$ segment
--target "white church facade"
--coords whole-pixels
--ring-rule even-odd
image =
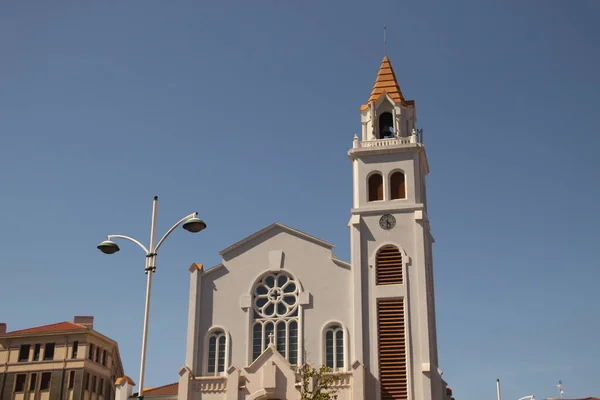
[[[389,59],[384,57],[368,102],[361,107],[362,135],[354,137],[349,154],[353,179],[353,205],[349,221],[351,258],[349,263],[335,257],[332,244],[277,222],[221,251],[222,263],[206,270],[200,265],[192,264],[185,366],[180,370],[178,385],[169,385],[171,392],[149,390],[144,393],[146,398],[166,398],[182,400],[241,400],[300,399],[298,368],[306,362],[314,366],[327,365],[341,377],[335,384],[339,400],[390,400],[394,399],[450,400],[452,393],[447,387],[438,364],[432,258],[432,239],[428,218],[425,180],[429,170],[425,149],[415,128],[416,114],[414,102],[403,98]]]

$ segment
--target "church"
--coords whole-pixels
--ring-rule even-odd
[[[339,376],[334,385],[339,400],[394,400],[399,399],[452,400],[452,393],[443,379],[438,363],[432,255],[432,238],[427,211],[426,179],[429,169],[425,148],[416,126],[416,109],[414,100],[406,100],[397,82],[390,60],[385,56],[382,62],[368,101],[360,107],[361,136],[355,135],[348,152],[353,180],[353,203],[349,220],[351,257],[349,262],[336,258],[331,243],[282,224],[274,223],[221,251],[222,263],[207,269],[195,263],[190,268],[191,277],[185,366],[180,369],[178,383],[144,390],[144,398],[188,400],[213,399],[233,400],[300,399],[299,367],[307,363],[317,368],[325,364]],[[122,399],[131,396],[131,381],[123,380],[117,385]]]

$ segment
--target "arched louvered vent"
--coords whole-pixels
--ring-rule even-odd
[[[402,263],[402,255],[397,247],[393,246],[385,246],[378,251],[376,258],[376,285],[403,284]]]
[[[378,302],[377,307],[378,340],[379,360],[379,372],[381,395],[381,400],[392,400],[407,399],[407,373],[405,328],[404,317],[404,302],[401,298],[400,300],[383,300]]]

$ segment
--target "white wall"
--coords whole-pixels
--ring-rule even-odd
[[[405,329],[407,336],[407,352],[410,398],[430,399],[439,382],[437,372],[435,344],[430,346],[430,330],[435,328],[428,317],[426,267],[428,262],[427,241],[429,237],[429,229],[422,190],[424,186],[425,172],[423,167],[426,163],[424,152],[417,144],[382,148],[353,149],[350,154],[355,170],[355,197],[359,202],[352,211],[359,219],[355,221],[359,229],[357,241],[361,243],[358,253],[354,253],[353,264],[363,270],[363,310],[364,361],[367,371],[365,384],[367,396],[371,393],[374,400],[379,399],[378,381],[377,300],[387,298],[404,298],[405,308]],[[393,244],[404,253],[404,283],[400,285],[376,286],[375,281],[375,259],[377,250],[387,244]],[[405,173],[406,199],[390,200],[389,175],[395,170],[401,170]],[[384,200],[368,202],[368,176],[375,171],[382,173],[384,185]],[[396,220],[396,226],[390,230],[382,230],[379,225],[379,219],[384,214],[392,214]],[[432,372],[424,373],[424,365],[428,367]]]
[[[251,334],[250,329],[251,310],[242,309],[243,298],[249,296],[253,284],[259,277],[270,269],[269,255],[271,251],[282,251],[284,255],[283,270],[291,274],[301,283],[303,291],[310,293],[309,303],[303,306],[301,322],[303,346],[308,355],[308,361],[318,365],[322,364],[322,328],[328,321],[337,320],[349,329],[352,313],[350,300],[351,286],[350,268],[342,263],[333,261],[331,249],[298,236],[285,229],[277,227],[261,236],[224,255],[223,267],[203,273],[200,298],[201,312],[198,334],[200,338],[198,357],[199,363],[204,363],[205,353],[203,348],[205,334],[209,329],[216,326],[221,327],[229,333],[230,340],[229,353],[233,365],[245,368],[251,361]]]

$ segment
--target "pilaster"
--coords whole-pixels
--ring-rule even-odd
[[[352,399],[360,400],[365,399],[365,368],[363,364],[356,360],[352,365],[353,375]]]
[[[199,340],[200,340],[198,332],[199,328],[201,313],[201,308],[198,300],[200,299],[201,291],[201,284],[203,269],[202,264],[192,264],[189,269],[191,274],[190,279],[190,292],[189,297],[188,320],[187,338],[186,347],[186,359],[185,364],[191,371],[192,375],[198,375],[200,367],[198,349],[199,351]]]
[[[116,380],[118,381],[114,384],[116,385],[115,396],[115,400],[128,400],[132,396],[133,386],[135,385],[133,381],[128,377],[123,377]]]
[[[353,215],[349,222],[351,247],[352,284],[353,288],[352,304],[353,310],[353,336],[350,340],[353,346],[351,353],[351,360],[359,362],[364,364],[363,335],[363,302],[362,277],[363,273],[362,269],[361,234],[360,230],[361,226],[361,219],[360,215]]]
[[[418,358],[420,365],[413,365],[415,372],[415,379],[418,375],[416,385],[420,380],[421,384],[419,390],[421,393],[421,398],[425,400],[432,398],[431,376],[433,372],[431,370],[433,366],[431,364],[429,332],[429,322],[428,293],[426,271],[426,249],[425,236],[427,233],[425,228],[426,222],[426,214],[421,210],[414,213],[415,222],[414,227],[415,253],[414,258],[414,268],[412,278],[411,304],[412,324],[411,336],[418,341]],[[416,320],[414,316],[418,316]]]
[[[193,376],[189,368],[184,367],[179,370],[178,391],[177,400],[189,400],[189,391],[190,381]]]
[[[227,384],[227,389],[226,400],[238,400],[239,383],[240,377],[240,370],[235,366],[233,366],[228,369]]]

